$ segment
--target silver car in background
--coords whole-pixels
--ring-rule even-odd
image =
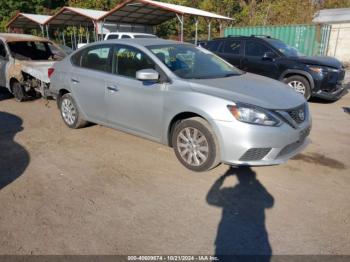
[[[130,40],[114,40],[91,44],[77,51],[62,61],[54,65],[50,89],[57,101],[64,122],[71,128],[83,127],[87,122],[93,122],[147,138],[172,147],[179,161],[186,167],[195,171],[203,171],[211,169],[221,163],[233,165],[271,165],[283,163],[306,147],[311,126],[311,118],[306,101],[303,96],[290,89],[283,83],[260,76],[242,72],[210,52],[194,45],[159,39],[134,39]]]

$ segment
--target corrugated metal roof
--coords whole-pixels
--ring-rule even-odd
[[[45,15],[29,14],[25,13],[21,13],[22,16],[27,17],[27,18],[36,22],[39,24],[45,24],[46,21],[50,18],[51,18],[51,16]]]
[[[315,14],[313,21],[313,23],[324,24],[346,23],[350,23],[350,8],[342,8],[338,9],[325,9],[321,10]]]
[[[12,26],[10,27],[25,28],[36,28],[39,26],[37,25],[42,25],[51,18],[51,16],[43,15],[32,14],[22,13],[18,13],[8,22],[7,27]]]
[[[79,8],[71,7],[63,7],[53,16],[47,21],[46,20],[46,24],[48,24],[51,26],[76,26],[90,24],[97,21],[104,15],[108,12],[104,11]]]
[[[213,13],[190,7],[173,4],[165,3],[157,1],[147,0],[127,0],[114,8],[101,18],[109,22],[147,24],[152,25],[156,25],[164,22],[175,17],[177,14],[184,15],[199,16],[207,18],[219,19],[224,20],[234,20],[231,18],[223,16]]]
[[[81,14],[94,20],[100,20],[98,19],[107,13],[106,11],[102,11],[98,10],[87,9],[72,7],[68,7],[66,8],[78,14]]]

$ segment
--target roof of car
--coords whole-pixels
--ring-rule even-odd
[[[115,34],[122,34],[137,35],[155,35],[153,34],[145,33],[131,32],[111,32],[107,33],[108,35]]]
[[[215,41],[223,40],[227,40],[235,38],[242,38],[253,39],[251,38],[258,39],[276,39],[269,36],[261,35],[260,35],[242,36],[244,35],[230,35],[230,36],[218,38],[215,38],[209,41],[207,41],[205,42]]]
[[[1,39],[7,42],[27,41],[49,41],[48,39],[31,35],[24,34],[6,33],[0,33],[0,39]]]
[[[170,40],[166,40],[159,38],[142,38],[132,39],[128,38],[126,39],[116,39],[104,41],[104,42],[109,43],[124,43],[135,44],[143,46],[160,45],[178,44],[182,44],[181,42]],[[185,44],[187,43],[182,43]]]

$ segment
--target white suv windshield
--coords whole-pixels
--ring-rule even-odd
[[[207,50],[202,48],[184,44],[175,44],[173,45],[165,45],[149,46],[148,48],[174,73],[178,76],[185,79],[206,79],[221,78],[236,75],[240,75],[241,71]]]

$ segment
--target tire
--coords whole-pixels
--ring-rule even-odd
[[[87,125],[87,122],[83,119],[82,118],[76,103],[70,93],[67,93],[62,96],[59,101],[59,107],[61,114],[61,116],[64,122],[69,128],[76,129],[81,128]]]
[[[17,81],[13,83],[11,89],[14,97],[17,102],[24,102],[27,97],[24,89],[19,82],[18,83]]]
[[[207,171],[215,167],[220,163],[219,158],[219,145],[215,135],[207,121],[199,117],[194,117],[192,118],[186,119],[178,123],[174,128],[172,135],[172,143],[175,154],[179,161],[187,168],[196,172],[202,172]]]
[[[286,78],[282,81],[285,83],[295,90],[297,92],[301,94],[305,97],[306,100],[309,100],[311,96],[311,89],[309,81],[304,77],[302,76],[297,75],[293,75],[293,76]]]

